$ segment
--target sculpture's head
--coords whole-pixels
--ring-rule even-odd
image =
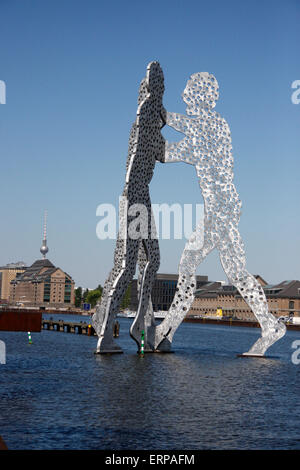
[[[215,77],[207,72],[199,72],[192,75],[188,81],[185,89],[182,95],[183,99],[187,105],[187,114],[191,115],[195,115],[199,114],[200,108],[204,106],[208,106],[210,108],[214,108],[219,97],[219,88],[218,83]]]
[[[162,98],[164,91],[164,77],[162,69],[159,63],[155,61],[154,62],[150,62],[147,68],[147,81],[148,89],[151,95],[156,97],[160,99],[162,99]]]

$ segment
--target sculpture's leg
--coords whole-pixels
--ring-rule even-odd
[[[260,324],[262,335],[245,355],[263,356],[269,347],[285,335],[286,330],[286,326],[273,316],[269,311],[266,297],[262,287],[256,279],[245,268],[245,260],[243,244],[237,229],[232,229],[226,241],[220,243],[220,257],[222,265],[227,276],[230,281],[239,291],[244,300],[249,306]]]
[[[151,297],[150,297],[147,310],[145,314],[144,327],[145,336],[144,337],[144,350],[148,351],[153,349],[153,339],[151,340],[154,336],[155,325],[155,321],[152,303]],[[145,245],[142,240],[139,247],[138,258],[138,263],[139,271],[137,283],[137,287],[138,299],[139,299],[143,288],[144,272],[148,262],[148,258]]]
[[[145,351],[149,351],[153,350],[153,343],[155,326],[154,321],[153,311],[149,305],[151,301],[151,293],[160,262],[158,239],[142,240],[146,256],[147,261],[144,267],[140,284],[139,293],[139,303],[137,313],[130,329],[130,335],[136,342],[139,348],[141,341],[141,334],[144,329],[145,335]]]
[[[100,317],[102,312],[103,319],[101,329],[97,331],[99,338],[96,353],[105,353],[122,352],[121,348],[117,345],[113,339],[113,331],[116,315],[119,310],[119,306],[128,286],[134,275],[136,266],[138,246],[138,241],[136,240],[127,239],[126,241],[123,259],[120,264],[122,267],[116,270],[114,279],[112,282],[111,289],[106,297],[100,305]]]
[[[96,311],[92,317],[92,323],[93,327],[98,335],[99,337],[103,323],[108,299],[110,290],[111,290],[114,279],[117,276],[114,276],[115,272],[115,267],[110,273],[107,279],[104,284],[102,295],[99,301],[97,302],[96,307]]]
[[[282,323],[277,320],[273,323],[269,322],[267,330],[262,330],[262,335],[253,345],[248,352],[243,353],[243,356],[264,356],[265,352],[276,342],[284,336],[286,332],[286,326]]]
[[[162,351],[170,351],[173,337],[177,329],[184,319],[189,310],[194,299],[194,293],[196,289],[196,278],[195,273],[197,268],[201,263],[214,248],[213,240],[206,238],[203,244],[203,225],[201,222],[187,243],[181,258],[179,268],[179,276],[175,295],[170,308],[164,320],[156,327],[155,336],[155,349]]]
[[[102,295],[100,300],[96,306],[96,311],[92,318],[92,323],[95,331],[100,338],[102,326],[104,321],[106,311],[108,299],[113,286],[119,276],[122,266],[122,260],[123,260],[126,247],[126,241],[121,238],[119,233],[116,244],[114,255],[114,265],[107,279],[104,284]]]

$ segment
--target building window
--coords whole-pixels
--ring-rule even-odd
[[[44,287],[44,302],[50,302],[50,294],[51,286],[51,282],[50,278],[48,278],[45,280]]]
[[[64,294],[64,303],[71,303],[71,295],[72,285],[72,281],[66,277],[65,279]]]
[[[294,301],[289,301],[289,309],[294,309]]]

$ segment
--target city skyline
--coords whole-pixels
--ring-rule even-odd
[[[2,219],[0,265],[23,260],[28,266],[40,256],[39,251],[42,238],[44,210],[48,211],[47,241],[49,248],[48,258],[71,274],[77,286],[92,288],[103,283],[113,265],[114,240],[99,240],[95,231],[100,218],[95,215],[99,204],[113,204],[116,208],[123,188],[130,127],[135,118],[138,87],[149,61],[159,60],[165,75],[164,105],[168,111],[186,113],[181,94],[190,75],[199,71],[209,71],[215,75],[220,85],[220,97],[216,109],[229,123],[232,135],[235,176],[234,181],[243,204],[240,228],[245,244],[248,271],[259,274],[271,284],[287,279],[300,279],[299,262],[300,223],[298,215],[299,199],[299,146],[300,106],[292,103],[293,83],[300,78],[300,69],[296,57],[299,33],[300,7],[296,1],[237,2],[216,2],[212,5],[201,2],[153,2],[150,11],[146,4],[134,2],[125,5],[118,0],[107,5],[90,0],[87,8],[82,2],[65,0],[41,5],[36,2],[0,2],[0,11],[4,21],[0,33],[2,44],[0,78],[6,85],[6,104],[0,104],[0,147],[3,179],[1,187]],[[177,164],[157,164],[150,188],[152,201],[156,204],[202,204],[202,198],[194,170],[187,165]],[[161,262],[159,272],[176,274],[184,244],[184,240],[160,240]],[[217,255],[214,251],[196,272],[215,280],[226,280]],[[163,133],[168,140],[179,140],[181,135],[164,128]]]

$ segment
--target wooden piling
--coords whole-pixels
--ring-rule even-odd
[[[0,437],[0,450],[8,450],[8,448],[5,443],[1,436]]]

